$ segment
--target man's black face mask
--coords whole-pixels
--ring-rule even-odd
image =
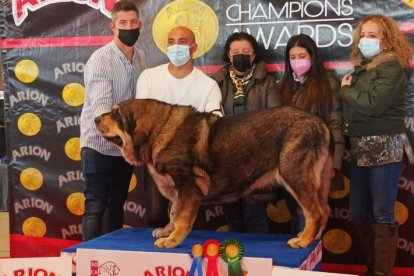
[[[118,37],[122,43],[126,45],[127,46],[132,47],[136,42],[137,41],[140,34],[140,29],[138,28],[134,29],[119,29],[119,32]]]

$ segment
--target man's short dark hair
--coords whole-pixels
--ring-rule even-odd
[[[116,2],[113,7],[111,13],[111,17],[114,22],[117,18],[116,19],[117,12],[122,11],[135,11],[139,16],[139,11],[137,7],[133,2],[126,0],[123,0]]]

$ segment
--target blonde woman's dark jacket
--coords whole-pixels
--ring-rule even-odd
[[[344,112],[344,135],[356,137],[360,136],[389,135],[404,133],[406,132],[404,123],[406,106],[406,92],[408,84],[408,76],[404,69],[396,59],[394,53],[389,52],[381,54],[370,60],[363,60],[356,66],[352,76],[352,81],[351,86],[345,86],[340,89],[340,95],[343,100]]]
[[[256,110],[262,108],[280,106],[282,102],[280,93],[276,85],[275,80],[272,76],[268,74],[267,67],[264,62],[257,62],[251,81],[247,84],[245,93],[246,111]],[[222,103],[225,115],[233,115],[234,86],[229,74],[229,65],[228,65],[221,68],[216,74],[215,78],[222,92]]]

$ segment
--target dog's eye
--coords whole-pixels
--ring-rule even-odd
[[[117,136],[113,137],[105,137],[105,139],[111,142],[120,147],[123,145],[123,142],[120,136]]]
[[[112,142],[113,142],[118,146],[122,146],[123,142],[121,138],[118,136],[116,138],[115,136],[112,140]]]

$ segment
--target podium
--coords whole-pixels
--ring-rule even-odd
[[[154,246],[155,239],[152,235],[153,228],[126,228],[115,231],[94,239],[63,250],[62,255],[74,255],[77,275],[95,275],[93,271],[97,271],[96,275],[104,271],[110,275],[144,275],[149,276],[154,275],[188,275],[192,261],[190,254],[192,246],[197,243],[204,244],[205,241],[213,239],[220,242],[229,238],[236,238],[244,245],[244,255],[242,261],[242,268],[247,271],[249,276],[257,275],[263,276],[272,274],[272,269],[277,266],[307,270],[319,270],[322,254],[322,245],[320,241],[314,241],[309,248],[301,249],[295,249],[289,248],[286,242],[293,236],[289,235],[261,234],[203,231],[192,231],[179,247],[168,249],[161,249]],[[219,258],[219,270],[227,270],[227,264]],[[219,274],[227,276],[227,271]]]

